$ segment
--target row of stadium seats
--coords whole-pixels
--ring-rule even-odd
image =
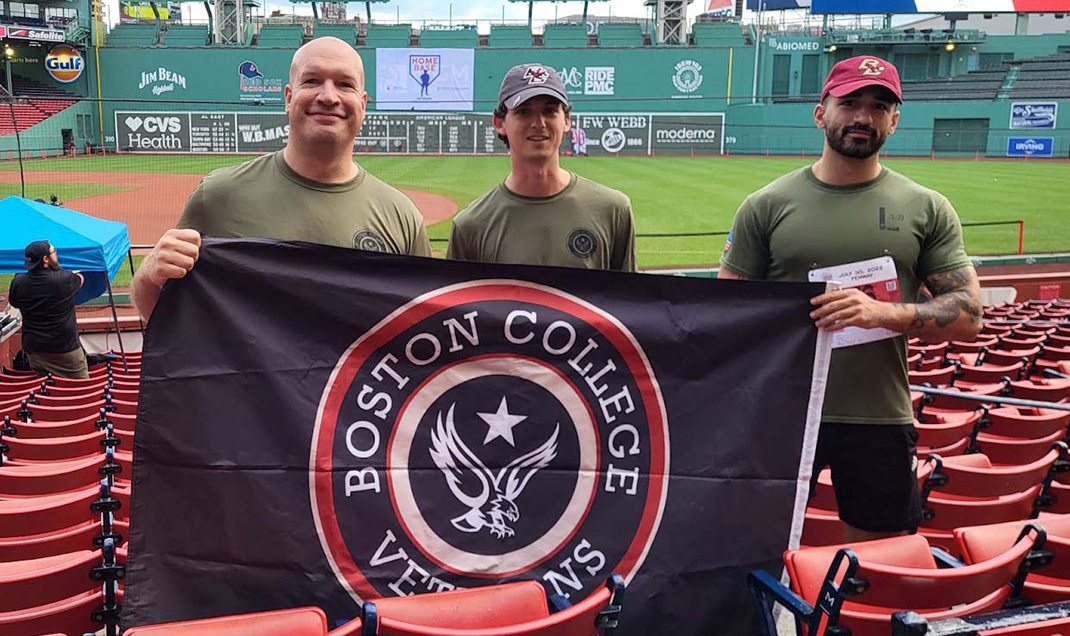
[[[128,354],[125,361],[113,360],[91,367],[88,380],[39,377],[30,372],[0,371],[0,500],[0,633],[12,636],[95,633],[103,627],[106,634],[116,634],[127,553],[124,544],[129,528],[131,452],[132,440],[140,377],[140,354]]]
[[[352,24],[323,24],[315,26],[312,37],[336,37],[352,45],[373,48],[414,46],[448,48],[476,48],[480,46],[480,37],[475,29],[441,29],[427,28],[414,32],[411,24],[373,24],[368,27],[364,42],[359,42],[356,26]],[[208,26],[172,24],[159,32],[154,25],[121,24],[112,29],[106,42],[107,46],[132,46],[203,47],[213,44]],[[297,48],[305,41],[304,27],[299,24],[264,24],[253,44],[262,48]],[[644,46],[645,40],[641,25],[634,23],[611,23],[601,25],[595,40],[600,47],[623,47]],[[542,46],[564,48],[589,46],[591,41],[583,24],[550,24],[545,27],[542,39]],[[497,48],[528,48],[535,45],[535,39],[529,26],[492,25],[486,45]],[[696,44],[707,46],[737,46],[743,43],[739,27],[732,25],[727,29],[715,24],[696,25]]]
[[[963,75],[916,81],[903,81],[902,86],[904,97],[908,100],[993,100],[999,97],[1011,99],[1041,97],[1049,98],[1070,97],[1070,54],[1061,53],[1042,57],[1004,62],[996,67],[972,71]]]
[[[766,572],[752,572],[749,582],[763,616],[763,636],[777,636],[772,610],[775,604],[783,605],[795,616],[798,633],[820,634],[849,633],[858,636],[898,634],[1054,634],[1070,625],[1065,609],[1070,596],[1070,515],[1046,515],[1032,522],[1022,521],[958,528],[953,533],[951,549],[959,558],[931,545],[920,534],[866,542],[786,551],[783,561],[790,579],[790,590]],[[1035,603],[1055,603],[1000,613],[987,619],[982,615],[1006,608],[1018,608]],[[972,617],[967,620],[947,621],[958,617]]]
[[[1067,616],[1044,603],[1070,603],[1070,410],[981,403],[951,396],[914,392],[915,426],[918,432],[918,479],[924,514],[916,535],[843,545],[844,527],[838,516],[830,472],[826,468],[819,476],[805,515],[800,549],[786,552],[783,559],[790,579],[790,590],[764,572],[751,573],[750,584],[762,612],[765,636],[777,634],[771,607],[781,603],[794,615],[799,633],[837,633],[845,628],[856,636],[898,634],[996,634],[1009,625],[1030,625],[1008,633],[1055,633],[1067,626],[1058,622],[1032,622],[1040,617]],[[1032,302],[985,307],[983,331],[973,341],[927,343],[913,338],[908,347],[911,384],[999,397],[1023,398],[1061,407],[1070,403],[1070,303]],[[1030,606],[992,619],[985,613],[1022,606]],[[943,619],[973,616],[953,625]]]
[[[384,599],[364,603],[361,616],[329,632],[326,617],[320,608],[309,607],[135,628],[126,632],[126,636],[204,636],[211,634],[274,636],[438,636],[445,633],[455,636],[590,636],[597,633],[609,634],[617,626],[625,589],[624,580],[618,575],[612,575],[605,584],[582,601],[572,605],[562,597],[547,597],[541,584],[536,581],[521,581],[479,588]]]

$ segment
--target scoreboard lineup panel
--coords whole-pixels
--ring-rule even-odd
[[[272,152],[284,148],[289,130],[286,113],[158,111],[115,111],[115,151],[135,153],[218,153],[235,154]],[[587,152],[594,155],[723,154],[724,113],[583,113],[572,115],[572,125],[582,127],[587,134]],[[369,112],[354,145],[354,152],[393,154],[507,154],[508,150],[498,138],[490,114],[470,113],[399,113]],[[572,151],[571,137],[566,133],[561,150]]]

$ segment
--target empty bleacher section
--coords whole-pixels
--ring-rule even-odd
[[[257,41],[257,46],[269,48],[297,48],[302,45],[304,36],[304,27],[299,24],[265,24],[261,28]]]
[[[1012,64],[1019,67],[1018,76],[1012,87],[1009,95],[1012,99],[1035,98],[1070,98],[1070,53],[1061,53],[1045,57],[1018,61]]]
[[[419,41],[421,47],[464,48],[476,48],[479,44],[478,32],[474,28],[468,29],[433,29],[425,28],[420,33]]]
[[[491,25],[488,43],[492,47],[512,48],[513,47],[530,47],[534,44],[531,30],[526,26],[498,25]]]
[[[408,47],[411,43],[411,24],[384,25],[371,23],[368,27],[365,43],[365,46],[372,48],[381,47]]]
[[[356,45],[357,41],[357,32],[354,24],[319,24],[314,27],[313,38],[326,37],[335,37],[351,45]]]
[[[549,47],[587,47],[589,42],[585,25],[579,24],[547,24],[544,29],[543,40],[543,45]]]
[[[159,33],[157,26],[153,24],[119,24],[110,31],[105,42],[105,46],[154,46],[158,43]]]
[[[986,68],[961,75],[917,81],[904,81],[902,85],[905,99],[910,100],[978,100],[1052,98],[1070,98],[1070,54],[1062,53],[1044,57],[1004,62],[998,66]]]
[[[693,26],[692,30],[693,44],[697,46],[740,46],[745,44],[743,33],[739,24],[735,23],[708,23],[696,22]]]
[[[13,134],[16,129],[15,121],[20,132],[75,104],[77,98],[68,92],[19,76],[14,76],[13,80],[15,87],[16,102],[13,106],[14,112],[14,120],[12,120],[12,108],[0,106],[0,135]]]
[[[640,24],[616,24],[606,23],[599,26],[598,37],[599,45],[605,47],[619,47],[644,46],[644,39]]]
[[[209,42],[209,30],[207,25],[187,25],[173,24],[168,26],[162,37],[162,45],[172,47],[197,47],[206,46]]]
[[[996,70],[974,71],[964,75],[917,81],[903,81],[902,86],[905,99],[909,101],[926,100],[991,100],[995,99],[1003,83],[1006,72],[1006,67]]]

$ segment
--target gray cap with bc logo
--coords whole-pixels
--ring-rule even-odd
[[[529,99],[541,95],[552,97],[567,105],[569,102],[564,84],[553,68],[540,64],[522,64],[511,68],[503,78],[499,92],[498,103],[504,103],[506,108],[513,109]]]

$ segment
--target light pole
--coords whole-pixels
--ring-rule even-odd
[[[19,164],[21,196],[25,199],[25,182],[23,161],[21,143],[21,139],[18,127],[18,122],[13,107],[13,91],[10,66],[10,60],[14,57],[15,51],[10,45],[5,43],[4,48],[4,60],[6,75],[7,87],[4,91],[9,105],[9,110],[16,140]]]
[[[13,95],[14,90],[12,83],[12,78],[10,65],[15,53],[14,49],[9,44],[5,44],[4,53],[6,85],[8,92]]]

